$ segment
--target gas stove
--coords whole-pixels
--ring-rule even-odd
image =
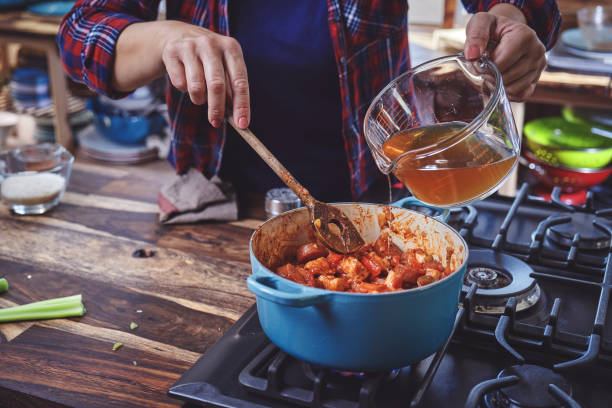
[[[586,204],[580,207],[570,206],[560,201],[560,191],[553,191],[551,203],[530,195],[530,187],[525,183],[513,199],[496,196],[452,211],[448,223],[464,237],[471,249],[459,307],[452,336],[441,350],[418,364],[381,373],[350,373],[316,367],[285,354],[267,339],[259,324],[256,308],[252,308],[169,389],[169,395],[200,405],[243,408],[284,407],[364,408],[369,407],[470,407],[474,408],[555,407],[612,407],[612,304],[609,299],[612,288],[612,211],[607,190],[589,192]]]

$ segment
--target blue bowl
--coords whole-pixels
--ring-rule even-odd
[[[63,16],[71,10],[74,5],[75,1],[46,1],[46,2],[35,4],[28,7],[28,11],[32,13],[47,16]]]
[[[136,144],[142,142],[143,139],[152,134],[158,134],[162,132],[165,122],[164,118],[158,113],[154,112],[146,116],[135,115],[125,112],[109,111],[102,105],[93,100],[90,106],[94,113],[94,124],[97,131],[105,137],[118,143],[127,144]]]
[[[299,245],[308,242],[309,216],[307,210],[303,208],[284,213],[267,221],[253,234],[250,244],[250,255],[253,274],[247,279],[247,286],[256,295],[259,320],[264,331],[271,341],[288,354],[317,365],[356,372],[389,370],[418,362],[437,351],[450,336],[454,324],[468,256],[468,248],[462,237],[450,227],[437,219],[407,209],[374,204],[337,204],[353,221],[366,241],[371,243],[380,233],[377,216],[386,207],[392,211],[395,217],[392,235],[403,250],[413,243],[445,260],[448,247],[454,250],[450,266],[454,271],[450,276],[423,287],[387,293],[367,294],[336,292],[302,285],[275,274],[272,270],[289,259]]]

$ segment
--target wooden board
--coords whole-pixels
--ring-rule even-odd
[[[10,213],[6,207],[0,207],[0,276],[5,275],[10,284],[10,290],[0,296],[0,307],[81,293],[87,310],[85,317],[35,322],[0,324],[0,407],[176,407],[182,404],[165,396],[167,388],[252,305],[254,299],[244,282],[250,271],[248,260],[248,239],[259,220],[242,220],[236,223],[204,223],[196,225],[161,226],[157,221],[156,200],[159,187],[172,176],[172,169],[159,163],[136,167],[110,167],[77,160],[65,199],[57,208],[42,216],[18,216]],[[152,258],[134,258],[131,253],[142,247],[156,252]],[[116,351],[111,350],[116,341],[125,345]],[[140,325],[134,330],[129,330],[131,321]]]

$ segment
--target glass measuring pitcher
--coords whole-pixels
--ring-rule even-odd
[[[503,85],[501,75],[496,66],[485,57],[475,61],[467,61],[461,53],[436,59],[418,66],[396,78],[381,91],[372,102],[366,114],[364,124],[365,137],[379,169],[386,174],[392,173],[423,203],[440,207],[450,207],[466,204],[486,197],[494,192],[508,176],[518,160],[520,149],[520,140]]]

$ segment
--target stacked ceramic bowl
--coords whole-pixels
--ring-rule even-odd
[[[54,143],[56,140],[55,128],[53,114],[34,115],[35,127],[34,136],[38,143]],[[82,109],[77,111],[69,113],[68,119],[68,123],[73,134],[77,133],[93,122],[93,116],[92,112],[86,109]]]
[[[42,108],[51,104],[51,99],[49,91],[49,79],[47,74],[44,70],[36,68],[17,68],[12,74],[9,84],[9,88],[14,107],[19,111],[26,111],[30,109]]]
[[[606,117],[612,119],[612,114],[604,112],[582,111],[570,108],[564,108],[562,117],[551,117],[534,120],[525,125],[524,132],[526,143],[526,149],[523,153],[523,162],[541,186],[549,190],[558,185],[564,193],[584,193],[588,189],[605,181],[612,173],[612,123],[606,125]]]
[[[158,158],[158,149],[147,144],[146,139],[153,135],[159,135],[163,133],[166,122],[153,95],[146,86],[137,90],[127,97],[119,100],[114,100],[104,97],[98,97],[90,101],[88,106],[93,113],[93,125],[78,133],[78,137],[82,152],[95,159],[118,163],[135,163]]]

